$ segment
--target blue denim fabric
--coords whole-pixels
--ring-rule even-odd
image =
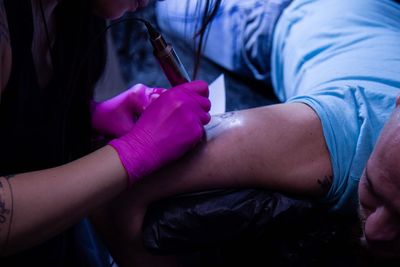
[[[223,0],[218,12],[209,29],[207,42],[203,52],[204,56],[230,71],[244,75],[263,81],[269,79],[270,67],[270,58],[273,34],[276,22],[283,10],[292,0]],[[163,32],[180,39],[184,40],[187,44],[194,45],[193,37],[201,21],[204,8],[204,1],[186,0],[170,0],[162,2],[158,2],[156,8],[158,23]]]

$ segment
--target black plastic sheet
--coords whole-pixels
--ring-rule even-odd
[[[157,254],[181,253],[219,245],[235,240],[256,238],[260,236],[270,227],[280,221],[293,219],[310,211],[313,205],[310,201],[290,198],[281,194],[255,189],[247,189],[243,190],[216,190],[182,195],[155,203],[149,209],[146,215],[144,226],[145,246]]]
[[[343,266],[399,266],[390,264],[375,263],[365,251],[361,249],[359,241],[361,235],[357,213],[350,216],[343,216],[329,213],[327,208],[316,205],[313,201],[285,195],[274,192],[257,189],[227,189],[185,194],[162,200],[150,206],[146,215],[143,229],[145,246],[154,254],[175,255],[180,258],[183,266],[197,267],[204,266],[210,267],[215,266],[297,266],[330,266],[334,267]]]

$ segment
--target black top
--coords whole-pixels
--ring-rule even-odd
[[[60,165],[72,160],[70,151],[74,151],[74,143],[79,151],[82,146],[88,146],[88,141],[85,134],[79,135],[80,128],[85,132],[88,126],[85,120],[72,118],[67,126],[74,130],[71,131],[65,128],[65,119],[59,114],[65,114],[65,104],[60,101],[63,88],[57,86],[53,80],[46,89],[39,86],[31,50],[33,37],[33,21],[31,0],[5,0],[4,2],[7,13],[12,51],[12,67],[10,79],[1,97],[0,110],[0,175],[5,175],[43,169]],[[0,259],[0,266],[102,266],[97,246],[87,221],[83,221],[78,226],[35,248],[5,259]],[[68,140],[64,132],[74,132],[74,140]],[[82,105],[82,102],[77,101],[71,106]],[[72,114],[66,114],[70,119]],[[34,213],[37,207],[32,207]],[[92,255],[87,254],[91,250]]]
[[[60,151],[62,142],[61,125],[61,120],[54,115],[60,113],[55,110],[60,106],[56,102],[57,88],[51,85],[47,88],[40,88],[37,78],[31,51],[33,35],[32,12],[30,1],[6,0],[4,2],[8,18],[12,53],[12,66],[11,75],[7,86],[2,94],[0,108],[0,121],[1,125],[0,138],[0,174],[18,173],[46,168],[61,164],[63,160]]]

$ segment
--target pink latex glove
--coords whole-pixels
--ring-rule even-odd
[[[210,120],[209,112],[211,104],[208,98],[208,86],[205,82],[197,81],[175,87],[165,92],[150,105],[143,113],[130,132],[120,138],[111,141],[109,144],[116,149],[129,177],[129,184],[131,185],[141,178],[168,163],[179,158],[196,145],[201,140],[204,133],[203,125],[206,125]]]
[[[107,136],[119,137],[130,131],[133,127],[137,119],[152,101],[154,101],[166,89],[148,87],[142,84],[138,84],[110,99],[99,103],[92,102],[92,126],[99,134]]]

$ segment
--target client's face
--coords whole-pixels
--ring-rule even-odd
[[[370,158],[359,185],[360,213],[364,236],[365,245],[375,254],[379,256],[392,257],[400,257],[400,155],[400,110],[399,99],[395,110],[386,124]]]
[[[385,257],[400,257],[400,235],[399,237],[400,229],[400,218],[396,211],[394,211],[392,207],[384,203],[372,190],[367,179],[363,177],[359,186],[360,204],[360,215],[362,223],[363,233],[362,242],[374,255]]]
[[[122,16],[126,12],[130,11],[131,12],[135,11],[140,8],[147,6],[150,0],[92,0],[94,12],[100,16],[106,19],[116,19]]]

